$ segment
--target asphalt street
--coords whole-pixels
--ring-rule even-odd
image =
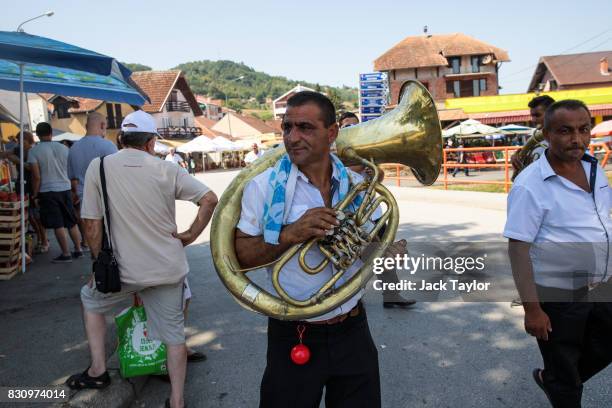
[[[534,408],[547,406],[547,399],[531,379],[531,370],[541,365],[541,358],[535,340],[523,332],[522,308],[510,308],[510,302],[481,303],[437,302],[420,302],[411,310],[382,309],[382,295],[370,287],[364,297],[372,334],[378,348],[381,376],[383,407],[398,408],[420,407],[479,408],[508,407]],[[188,321],[188,344],[208,355],[208,361],[189,365],[185,400],[192,406],[250,408],[258,406],[259,385],[265,364],[266,342],[266,318],[243,309],[232,299],[214,273],[206,230],[198,243],[187,248],[191,271],[189,277],[194,293]],[[451,242],[486,242],[499,244],[504,241],[501,234],[505,221],[506,195],[502,194],[391,187],[398,201],[401,216],[398,237],[407,239],[412,247],[424,244]],[[608,368],[585,386],[583,402],[584,408],[599,408],[612,406],[612,369]],[[160,407],[169,390],[169,385],[153,379],[133,407]],[[217,194],[221,193],[236,173],[211,173],[198,176]],[[193,216],[194,208],[188,203],[181,203],[177,208],[178,227],[186,227]]]
[[[369,288],[364,299],[372,334],[378,349],[381,377],[383,406],[392,408],[425,407],[477,408],[510,407],[532,408],[548,406],[545,396],[531,380],[531,370],[542,364],[535,340],[524,333],[521,308],[511,308],[509,302],[472,303],[456,302],[420,302],[410,310],[383,310],[381,294]],[[48,263],[57,248],[53,247],[49,255],[37,257],[29,273],[0,284],[0,386],[30,386],[62,383],[69,375],[84,369],[88,363],[88,353],[80,315],[79,290],[89,274],[89,262],[81,259],[68,266]],[[187,323],[188,344],[208,355],[207,361],[189,366],[185,400],[191,407],[250,408],[258,406],[259,384],[265,363],[266,343],[266,318],[243,309],[232,299],[217,277],[213,267],[209,247],[209,228],[197,241],[186,249],[191,269],[189,277],[194,295]],[[423,188],[392,188],[400,207],[401,216],[398,237],[407,239],[414,251],[421,244],[471,242],[504,243],[501,234],[505,220],[505,194],[434,190]],[[585,384],[583,403],[584,408],[600,408],[612,406],[612,372],[610,367]],[[169,392],[169,384],[151,378],[132,407],[161,407]],[[236,172],[229,171],[197,175],[220,195]],[[196,206],[179,202],[176,207],[179,230],[186,228],[195,215]],[[107,341],[110,355],[115,341],[112,328]]]

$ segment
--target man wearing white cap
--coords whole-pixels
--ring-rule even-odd
[[[184,406],[183,392],[186,370],[187,352],[185,342],[183,304],[183,283],[188,270],[188,264],[183,247],[193,242],[201,234],[211,217],[218,199],[213,192],[178,166],[155,157],[154,149],[157,133],[154,119],[142,110],[130,114],[123,120],[120,137],[124,149],[104,158],[103,162],[110,215],[110,233],[112,248],[120,270],[121,292],[103,294],[97,290],[93,281],[81,288],[81,296],[84,312],[84,319],[92,360],[90,368],[69,378],[67,383],[72,388],[105,388],[110,382],[106,367],[104,344],[106,329],[104,314],[111,311],[116,305],[132,298],[135,292],[142,299],[147,316],[148,336],[167,344],[168,368],[171,385],[171,395],[165,406],[180,407]],[[87,238],[94,258],[98,255],[102,245],[104,209],[100,171],[100,158],[93,160],[86,173],[83,194],[82,217],[85,221]],[[200,206],[197,216],[188,231],[178,234],[175,220],[175,200],[188,200]]]

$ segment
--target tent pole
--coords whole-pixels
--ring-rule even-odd
[[[26,252],[25,229],[25,208],[24,185],[24,108],[23,104],[24,92],[24,84],[23,79],[24,63],[19,63],[20,75],[20,134],[19,138],[20,154],[20,177],[19,181],[20,185],[20,218],[21,258],[21,265],[22,273],[25,273],[26,267]]]

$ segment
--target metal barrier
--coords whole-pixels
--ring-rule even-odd
[[[598,142],[596,143],[591,143],[589,146],[590,154],[595,157],[595,153],[599,154],[603,152],[604,154],[603,158],[599,161],[600,165],[604,168],[607,164],[610,153],[610,150],[607,144],[607,143],[602,142]],[[601,149],[596,152],[597,148]]]
[[[445,191],[449,184],[489,184],[504,185],[504,191],[507,193],[510,189],[512,182],[510,178],[510,170],[512,170],[510,159],[514,151],[520,149],[520,146],[502,146],[500,147],[451,148],[447,148],[443,149],[442,181],[443,181]],[[456,168],[465,169],[495,168],[504,170],[504,181],[492,180],[471,180],[466,178],[456,179],[448,179],[448,168],[452,169]],[[460,163],[448,161],[448,154],[462,152],[471,154],[478,152],[497,152],[502,151],[504,157],[503,162],[495,163]],[[590,153],[592,156],[603,154],[603,158],[599,162],[602,167],[605,167],[612,152],[606,143],[600,142],[596,143],[591,143],[589,147]],[[398,187],[400,186],[402,180],[414,180],[413,177],[400,176],[401,169],[405,166],[398,165],[383,165],[380,167],[384,170],[395,169],[395,176],[385,176],[385,180],[395,180]]]
[[[504,192],[508,192],[512,183],[510,176],[510,170],[512,167],[510,160],[510,152],[521,148],[518,146],[503,146],[499,147],[486,147],[464,148],[447,148],[443,149],[443,179],[445,191],[449,183],[466,184],[491,184],[504,185]],[[504,181],[490,180],[471,180],[467,179],[455,180],[448,180],[448,168],[466,168],[470,169],[489,168],[499,168],[504,169]],[[500,151],[504,153],[503,163],[464,163],[448,162],[448,153],[453,152],[475,153],[476,152],[495,152]]]
[[[504,146],[500,147],[487,147],[465,148],[447,148],[443,149],[443,163],[442,167],[444,188],[448,190],[448,185],[453,183],[458,184],[500,184],[505,186],[505,191],[508,192],[509,188],[512,183],[510,179],[510,170],[512,167],[509,159],[511,155],[510,152],[519,149],[519,146]],[[487,180],[471,180],[463,178],[458,180],[448,180],[448,168],[466,168],[470,169],[487,168],[503,168],[505,172],[505,181]],[[484,152],[495,152],[498,151],[504,152],[504,161],[501,163],[457,163],[448,161],[448,153],[463,152],[467,153]],[[402,180],[413,180],[413,177],[404,177],[399,174],[403,166],[399,165],[386,165],[380,166],[384,169],[395,168],[396,176],[386,176],[386,180],[395,180],[398,187],[400,186]]]

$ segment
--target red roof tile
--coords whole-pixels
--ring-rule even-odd
[[[75,97],[79,107],[73,107],[69,109],[69,113],[85,113],[95,111],[104,101],[86,98]]]
[[[239,120],[241,120],[247,124],[261,133],[280,133],[275,128],[267,124],[263,120],[250,116],[240,115],[235,113],[231,113],[233,117],[235,117]]]
[[[145,112],[154,113],[161,112],[172,90],[176,88],[180,90],[196,116],[201,115],[202,112],[198,105],[195,97],[181,71],[179,70],[170,70],[168,71],[141,71],[132,73],[131,78],[141,90],[149,96],[151,103],[144,104],[142,108]]]
[[[212,129],[212,127],[217,121],[209,119],[204,116],[196,116],[194,119],[196,126],[202,130],[202,134],[212,139],[218,136],[222,136],[230,139],[230,136],[222,132],[217,131]]]
[[[277,132],[275,133],[282,133],[282,131],[281,127],[282,121],[280,120],[267,120],[269,121],[265,121],[265,124],[272,128]]]
[[[464,109],[445,109],[443,110],[438,110],[438,114],[440,122],[441,121],[448,121],[461,120],[468,119],[468,115],[462,110]]]
[[[378,71],[386,71],[394,69],[440,66],[449,65],[446,57],[451,56],[493,54],[497,61],[509,61],[509,57],[506,51],[461,33],[452,34],[407,37],[397,44],[374,61],[374,69]]]
[[[551,73],[559,86],[585,84],[599,84],[612,83],[612,75],[602,75],[600,71],[600,60],[607,57],[610,64],[612,65],[612,51],[604,51],[600,52],[547,56],[541,57],[530,84],[529,89],[534,89],[538,84],[547,70]]]

